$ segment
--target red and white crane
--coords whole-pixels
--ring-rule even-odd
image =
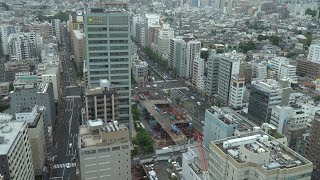
[[[202,170],[203,174],[203,179],[206,180],[210,180],[209,174],[208,171],[208,164],[205,154],[205,150],[203,144],[202,135],[201,133],[197,131],[195,134],[195,136],[197,140],[198,144],[198,148],[200,157],[199,157]]]

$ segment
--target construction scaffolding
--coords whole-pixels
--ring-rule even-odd
[[[173,142],[178,145],[186,144],[188,140],[184,133],[183,134],[177,125],[176,127],[176,124],[181,123],[188,123],[185,117],[183,120],[184,115],[181,111],[174,108],[170,106],[170,105],[167,101],[161,100],[144,100],[146,101],[141,101],[141,105],[146,108],[146,110],[149,114],[150,115],[149,120],[153,118],[160,125],[158,126],[152,126],[158,130],[154,132],[158,132],[160,133],[155,136],[163,137],[169,141],[169,143],[171,138]],[[158,146],[165,146],[168,144],[161,145],[161,144]],[[168,137],[165,136],[170,136]]]

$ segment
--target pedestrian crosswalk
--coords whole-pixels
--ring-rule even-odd
[[[64,163],[66,164],[57,164],[53,166],[53,169],[66,168],[68,163]],[[70,167],[76,167],[76,163],[70,163]]]

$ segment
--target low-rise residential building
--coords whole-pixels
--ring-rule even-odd
[[[80,126],[79,133],[79,146],[79,152],[80,168],[81,180],[92,179],[100,180],[111,179],[131,179],[131,145],[129,137],[129,130],[124,124],[120,124],[116,121],[105,123],[100,119],[97,120],[89,120],[87,124],[88,125]]]
[[[9,94],[10,84],[12,83],[8,82],[0,82],[0,96],[6,96]]]

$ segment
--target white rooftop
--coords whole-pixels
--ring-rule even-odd
[[[21,128],[27,123],[23,122],[12,121],[8,123],[4,123],[0,124],[0,138],[3,137],[4,137],[4,141],[2,144],[0,140],[0,155],[2,155],[7,154],[11,147],[14,143],[16,139],[16,138],[20,132]]]

